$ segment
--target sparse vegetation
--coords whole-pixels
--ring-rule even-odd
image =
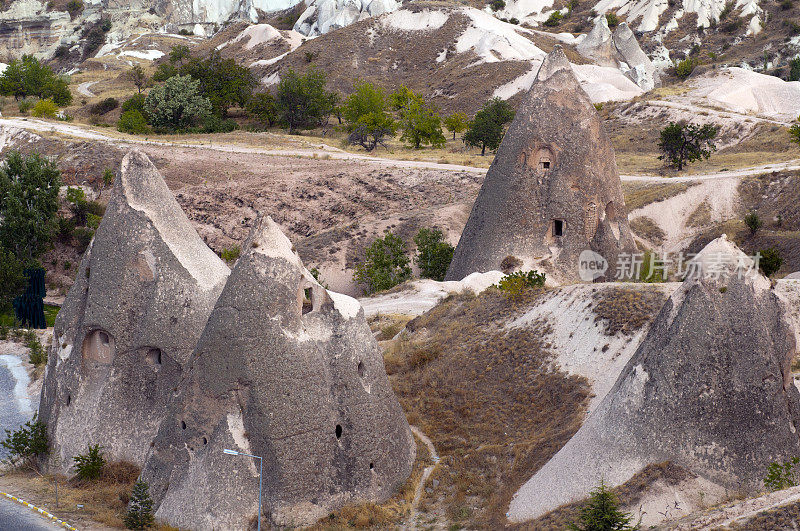
[[[661,245],[664,241],[666,235],[663,231],[652,218],[645,216],[639,216],[634,218],[630,222],[630,228],[634,233],[656,245]]]
[[[54,119],[57,117],[58,107],[52,99],[44,99],[36,102],[32,110],[33,117]]]
[[[386,232],[383,238],[376,239],[366,250],[365,259],[356,266],[353,278],[355,282],[363,285],[367,294],[389,289],[407,280],[411,275],[410,261],[406,254],[406,247],[402,239],[390,232]]]
[[[47,352],[44,348],[33,330],[27,332],[25,337],[26,345],[29,349],[29,360],[31,364],[38,367],[46,364],[47,360]]]
[[[679,79],[683,80],[687,78],[691,75],[698,63],[698,60],[693,57],[679,61],[675,66],[675,74]]]
[[[654,289],[612,288],[597,291],[593,297],[594,304],[592,308],[596,323],[603,322],[605,335],[611,336],[621,333],[629,335],[634,333],[648,323],[657,313],[665,301],[664,293]]]
[[[719,131],[719,127],[713,124],[705,124],[700,126],[682,121],[672,122],[661,131],[660,136],[659,148],[663,154],[659,156],[659,160],[666,160],[668,164],[680,171],[689,163],[699,160],[707,160],[716,148],[714,141]]]
[[[504,293],[508,299],[515,303],[519,302],[525,298],[527,292],[531,289],[544,287],[546,279],[546,275],[535,270],[525,272],[519,271],[507,274],[501,278],[497,285],[498,289]]]
[[[267,127],[271,127],[278,121],[278,113],[275,98],[271,93],[267,92],[253,94],[247,104],[247,111],[252,117],[260,122]]]
[[[117,124],[117,129],[121,132],[132,134],[144,135],[149,134],[151,130],[143,114],[138,110],[134,109],[123,112]]]
[[[439,281],[443,281],[448,268],[452,259],[454,251],[454,247],[444,240],[444,236],[441,230],[435,228],[433,229],[422,228],[414,238],[414,242],[417,247],[417,252],[415,260],[421,271],[421,277],[426,278],[430,278]]]
[[[27,422],[16,430],[5,430],[6,438],[0,445],[8,451],[8,456],[4,461],[13,466],[21,466],[35,470],[39,468],[39,460],[49,453],[49,442],[46,425],[38,420],[35,413],[33,419]]]
[[[110,97],[104,99],[90,107],[89,112],[94,115],[103,115],[115,109],[119,106],[119,102],[116,98]]]
[[[544,25],[548,27],[555,27],[559,25],[564,17],[560,11],[556,10],[551,13],[549,17],[545,20]]]
[[[612,29],[616,27],[619,23],[619,18],[617,14],[612,12],[611,13],[607,13],[605,16],[608,26]]]
[[[764,479],[764,483],[767,489],[771,491],[777,491],[796,486],[798,485],[798,472],[800,472],[800,458],[794,457],[782,463],[772,462],[767,469],[767,474]]]
[[[223,249],[220,253],[220,258],[224,261],[230,265],[234,263],[239,257],[241,253],[241,248],[237,245],[231,246],[233,247]]]

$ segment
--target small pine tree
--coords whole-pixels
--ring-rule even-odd
[[[770,277],[779,271],[783,263],[783,259],[778,249],[774,247],[770,247],[759,251],[760,258],[759,263],[759,267],[766,277]]]
[[[578,523],[571,523],[567,528],[573,531],[633,531],[639,529],[639,525],[631,525],[632,516],[619,510],[617,496],[601,481],[600,485],[591,492],[589,501],[581,509],[579,514]]]
[[[75,456],[73,458],[77,472],[77,478],[83,481],[94,480],[99,478],[106,463],[101,451],[101,446],[97,444],[93,445],[88,445],[88,450],[86,454]]]
[[[133,485],[131,496],[128,508],[123,520],[127,529],[142,530],[153,525],[154,521],[153,510],[153,502],[149,495],[149,487],[146,482],[139,480]]]
[[[763,223],[758,215],[755,211],[750,211],[744,218],[745,225],[750,229],[751,235],[755,235],[761,227]]]

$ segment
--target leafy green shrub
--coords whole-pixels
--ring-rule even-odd
[[[578,521],[570,524],[567,528],[574,531],[633,531],[639,529],[639,524],[631,525],[632,516],[619,510],[619,503],[615,494],[605,486],[605,482],[601,480],[600,486],[593,490],[587,503],[580,510]]]
[[[683,60],[679,61],[675,67],[675,73],[677,77],[683,80],[687,78],[691,75],[698,63],[697,59],[693,58],[688,58]]]
[[[439,281],[443,281],[453,256],[454,251],[454,247],[444,240],[443,232],[438,229],[432,229],[422,228],[414,238],[414,241],[417,247],[417,253],[415,260],[421,271],[421,277],[426,278],[430,278]]]
[[[89,110],[90,113],[96,115],[103,115],[115,109],[120,105],[117,99],[112,97],[109,97],[91,106]]]
[[[564,17],[560,11],[553,11],[544,23],[545,26],[551,27],[555,27],[559,25]]]
[[[139,93],[132,96],[123,102],[121,109],[123,113],[128,111],[135,110],[139,111],[140,113],[144,113],[146,97],[144,94]]]
[[[370,294],[389,289],[407,280],[411,275],[410,261],[406,254],[406,247],[401,238],[387,231],[383,238],[376,239],[366,250],[366,259],[356,266],[353,278],[356,283],[364,284],[366,293]]]
[[[104,186],[108,186],[112,185],[115,178],[115,174],[114,174],[113,170],[107,168],[107,169],[104,170],[103,177],[102,176]]]
[[[66,5],[66,10],[70,15],[73,19],[77,14],[83,10],[84,6],[83,2],[80,0],[70,0]]]
[[[798,465],[800,465],[800,458],[794,457],[783,463],[774,462],[769,465],[767,469],[767,475],[764,480],[765,486],[771,491],[777,491],[796,486],[798,485]]]
[[[152,88],[145,100],[145,109],[151,125],[157,129],[172,131],[185,129],[202,122],[210,116],[212,108],[209,99],[199,94],[200,82],[187,75],[185,76],[176,75],[167,79],[163,84]]]
[[[542,287],[545,285],[546,275],[535,270],[532,270],[527,272],[519,271],[508,274],[501,278],[497,285],[500,290],[506,294],[507,298],[513,301],[517,301],[521,300],[526,292],[531,288]]]
[[[153,502],[149,494],[149,487],[146,482],[139,480],[133,486],[127,511],[123,519],[126,528],[136,530],[142,530],[154,525]]]
[[[613,13],[608,13],[605,15],[607,23],[610,29],[611,28],[615,28],[619,23],[619,18],[616,14],[612,12]]]
[[[762,226],[763,222],[755,211],[750,211],[744,218],[745,225],[747,226],[751,233],[751,235],[755,235]]]
[[[38,469],[38,460],[49,453],[49,442],[46,425],[38,420],[35,413],[33,419],[27,422],[15,431],[5,429],[6,438],[0,445],[9,452],[5,462],[14,466],[23,466]]]
[[[492,11],[496,12],[501,10],[505,8],[507,3],[503,0],[491,0],[489,4]]]
[[[238,125],[237,122],[231,119],[223,119],[216,114],[212,114],[204,120],[201,130],[204,133],[226,133],[238,129]]]
[[[793,124],[789,129],[790,139],[792,142],[800,144],[800,124]]]
[[[443,123],[445,128],[449,131],[453,133],[453,140],[457,139],[455,134],[465,132],[469,125],[469,121],[467,115],[460,112],[456,112],[444,118]]]
[[[765,276],[770,277],[779,271],[783,263],[783,259],[779,250],[775,247],[759,250],[760,257],[759,266]]]
[[[140,111],[134,109],[122,113],[117,125],[117,129],[121,132],[132,134],[144,135],[149,134],[151,130],[147,123],[146,119]]]
[[[87,453],[72,457],[75,465],[76,473],[77,480],[86,481],[91,481],[99,478],[106,462],[101,451],[101,446],[97,444],[93,445],[88,445]]]
[[[29,358],[30,363],[35,366],[40,366],[46,364],[47,360],[47,353],[33,330],[27,332],[25,337],[26,345],[30,349]]]
[[[91,242],[95,232],[91,229],[86,227],[76,227],[73,231],[72,235],[75,239],[77,243],[77,250],[82,253],[84,252]]]
[[[236,261],[239,257],[241,253],[241,248],[237,245],[232,246],[234,247],[223,249],[220,253],[220,258],[229,264],[231,264]]]
[[[32,115],[35,117],[45,118],[49,118],[53,119],[56,118],[58,111],[58,107],[52,99],[43,99],[45,100],[40,100],[33,106]]]

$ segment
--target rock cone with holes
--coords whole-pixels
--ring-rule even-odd
[[[163,417],[172,394],[230,272],[223,262],[202,242],[150,160],[138,151],[125,156],[103,220],[83,257],[75,281],[55,322],[54,337],[42,390],[40,417],[47,425],[52,446],[53,464],[64,471],[71,468],[73,456],[86,452],[88,444],[100,444],[107,458],[143,464]]]
[[[581,89],[560,46],[556,46],[543,63],[532,86],[502,142],[473,207],[447,274],[447,280],[459,280],[472,273],[506,269],[505,264],[521,260],[523,269],[544,269],[558,280],[569,281],[579,279],[579,257],[584,250],[592,250],[602,255],[610,263],[606,272],[613,275],[617,256],[622,252],[635,252],[635,245],[630,231],[613,149],[601,120],[585,92]]]
[[[790,366],[796,347],[789,304],[771,288],[769,280],[757,272],[751,260],[723,236],[709,244],[693,263],[701,264],[703,274],[688,277],[662,308],[640,347],[625,367],[611,391],[570,441],[518,491],[511,503],[510,520],[518,522],[537,517],[565,503],[581,500],[604,479],[609,486],[622,484],[647,465],[669,461],[698,476],[697,484],[705,491],[748,493],[763,491],[767,466],[800,455],[800,395],[794,385]],[[683,504],[692,497],[687,490],[675,498]]]
[[[226,448],[264,458],[264,514],[280,527],[309,524],[346,503],[385,499],[409,477],[416,448],[407,421],[389,384],[380,351],[357,300],[323,289],[303,266],[290,241],[270,218],[261,218],[253,229],[192,357],[192,368],[159,432],[141,477],[148,482],[157,508],[156,516],[177,527],[197,529],[243,529],[257,516],[258,460],[224,454]]]

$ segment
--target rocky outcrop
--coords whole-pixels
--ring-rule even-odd
[[[728,492],[747,493],[762,491],[767,465],[800,455],[800,395],[793,384],[790,366],[796,347],[788,303],[770,287],[770,281],[759,273],[754,263],[723,236],[709,244],[696,258],[685,281],[662,308],[647,335],[610,392],[573,438],[518,491],[511,503],[509,517],[514,523],[534,518],[563,504],[584,498],[603,479],[610,486],[621,485],[648,464],[670,461]]]
[[[355,22],[399,9],[401,2],[394,0],[312,0],[305,11],[301,15],[294,25],[294,30],[306,36],[317,36],[349,25]]]
[[[602,122],[585,92],[580,87],[560,46],[556,46],[543,63],[532,86],[503,140],[475,202],[447,274],[446,280],[459,280],[471,273],[506,269],[501,263],[509,256],[522,262],[522,269],[541,268],[559,281],[579,280],[579,255],[588,250],[600,253],[608,263],[608,271],[615,272],[616,257],[622,252],[636,250],[629,226],[612,144],[603,128]]]
[[[75,281],[56,320],[53,343],[43,383],[40,417],[47,425],[52,447],[53,465],[66,471],[72,464],[72,457],[86,451],[87,444],[101,444],[107,458],[143,464],[172,395],[230,271],[200,239],[152,163],[140,152],[130,152],[122,161],[121,173],[112,192],[106,213],[80,264]]]
[[[281,527],[309,524],[346,503],[384,499],[409,476],[416,450],[407,422],[388,382],[381,353],[366,322],[362,308],[355,299],[325,290],[303,266],[291,243],[270,218],[261,218],[253,229],[193,355],[191,372],[179,389],[142,473],[155,500],[157,517],[184,529],[245,529],[258,513],[258,462],[250,458],[223,454],[225,448],[263,457],[264,470],[263,514]]]
[[[626,23],[620,23],[612,34],[605,16],[601,15],[596,18],[592,30],[576,47],[579,53],[594,60],[598,65],[619,68],[630,79],[646,92],[661,85],[660,78],[653,63],[642,50],[633,32]]]

